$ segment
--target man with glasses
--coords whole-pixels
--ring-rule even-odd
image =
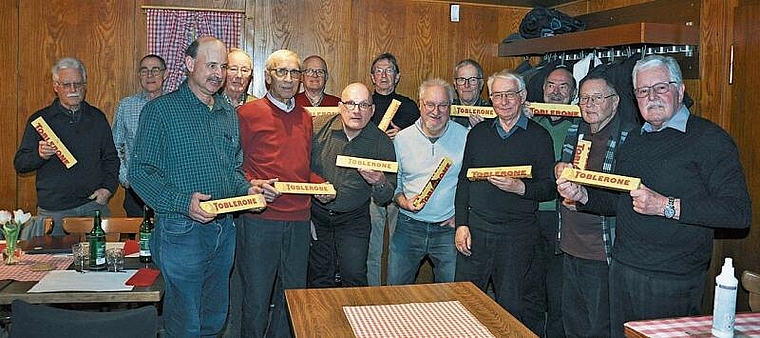
[[[573,203],[560,205],[560,237],[559,248],[563,251],[562,314],[565,334],[570,337],[606,337],[610,335],[609,309],[608,264],[611,262],[612,247],[615,229],[615,217],[577,211]],[[572,166],[578,139],[592,142],[585,169],[607,173],[614,172],[618,150],[625,142],[629,132],[637,126],[636,122],[617,113],[620,99],[612,84],[604,76],[591,74],[581,81],[579,102],[583,119],[571,126],[564,144],[561,161],[555,165],[555,176],[559,177],[563,169]]]
[[[540,239],[536,244],[534,256],[528,273],[526,277],[523,301],[525,306],[524,319],[526,326],[539,336],[556,337],[564,337],[561,300],[562,296],[562,269],[563,263],[562,254],[557,247],[559,217],[556,199],[539,203],[539,213]],[[576,82],[570,70],[564,66],[558,66],[549,73],[543,83],[543,103],[568,104],[576,97]],[[559,161],[563,143],[566,137],[569,127],[581,119],[556,116],[534,116],[533,120],[545,128],[550,134],[552,138],[555,161]]]
[[[421,261],[427,256],[433,262],[434,282],[452,282],[454,278],[456,258],[456,251],[454,247],[454,197],[468,129],[450,120],[450,106],[453,99],[454,92],[450,84],[441,79],[436,78],[424,81],[419,90],[419,104],[421,115],[414,125],[399,132],[394,140],[394,145],[399,166],[394,200],[400,209],[396,228],[392,237],[389,250],[388,285],[413,284]],[[414,203],[422,192],[429,179],[444,158],[448,158],[452,163],[449,169],[437,183],[433,192],[425,203]]]
[[[256,97],[248,94],[248,88],[252,78],[252,58],[244,51],[233,47],[228,54],[228,58],[227,79],[222,94],[226,101],[236,109],[246,103],[256,100]]]
[[[400,79],[400,71],[395,55],[388,53],[382,53],[373,60],[370,69],[370,76],[374,86],[373,101],[375,105],[375,112],[371,120],[375,125],[379,124],[391,103],[394,99],[400,101],[401,103],[389,126],[385,131],[392,141],[399,131],[412,125],[420,116],[420,112],[414,101],[403,95],[396,93],[395,89]],[[372,229],[367,264],[369,285],[377,286],[381,284],[382,267],[381,260],[384,247],[384,232],[387,225],[390,237],[392,237],[394,230],[398,213],[398,207],[393,203],[383,204],[371,203],[370,208],[372,224]]]
[[[69,216],[92,216],[97,209],[104,216],[111,214],[107,202],[118,187],[119,159],[114,145],[111,128],[104,114],[97,108],[85,102],[87,78],[85,66],[76,58],[66,57],[57,61],[52,68],[53,89],[57,96],[51,105],[38,111],[30,116],[25,125],[24,132],[14,159],[14,167],[18,173],[23,174],[36,171],[36,180],[38,216],[53,218],[53,235],[63,235],[62,218]],[[75,158],[77,162],[68,169],[56,155],[57,148],[40,136],[32,122],[41,116]]]
[[[456,281],[470,281],[484,291],[492,277],[496,301],[519,320],[524,319],[521,297],[523,279],[528,270],[534,251],[534,246],[539,237],[537,210],[538,202],[552,199],[556,194],[552,172],[554,164],[551,136],[546,130],[523,114],[524,105],[527,95],[522,77],[505,69],[488,78],[488,87],[493,107],[498,117],[492,122],[478,123],[468,134],[462,166],[456,191],[456,248],[461,254],[456,257]],[[471,181],[465,176],[469,168],[519,166],[531,165],[533,177],[528,179],[492,176],[484,180]]]
[[[366,86],[360,83],[352,83],[343,90],[339,106],[340,114],[336,116],[322,116],[315,118],[315,131],[312,146],[312,167],[314,172],[333,183],[338,193],[335,199],[327,203],[313,202],[311,207],[312,221],[315,227],[316,239],[312,241],[309,258],[309,287],[335,287],[335,273],[340,270],[341,286],[367,286],[367,272],[366,263],[371,227],[369,211],[370,197],[381,203],[386,203],[392,199],[395,186],[396,175],[373,170],[337,167],[335,163],[338,155],[357,157],[388,161],[396,161],[393,145],[389,138],[370,121],[374,108],[369,91]]]
[[[269,89],[265,97],[243,106],[238,111],[244,160],[243,171],[254,186],[261,188],[268,203],[267,207],[262,213],[243,213],[237,220],[238,239],[235,266],[241,277],[243,294],[241,336],[250,337],[288,337],[292,335],[284,295],[286,289],[307,287],[307,268],[310,239],[310,220],[311,196],[298,194],[281,194],[274,186],[275,181],[321,183],[325,181],[311,170],[310,161],[313,130],[312,119],[302,106],[296,104],[294,97],[299,87],[302,72],[299,56],[290,50],[278,50],[269,55],[265,63],[264,77]],[[320,202],[326,203],[336,195],[315,195]],[[270,303],[275,306],[270,313]]]
[[[166,78],[166,65],[164,59],[154,54],[148,54],[141,59],[137,73],[140,81],[141,91],[133,95],[123,98],[118,104],[114,114],[113,131],[114,143],[120,159],[119,182],[125,190],[123,207],[128,217],[142,217],[144,202],[134,191],[131,187],[128,178],[128,172],[130,165],[140,114],[146,103],[163,94],[163,84]]]
[[[483,79],[483,71],[481,66],[477,61],[470,59],[465,59],[456,64],[453,76],[455,89],[458,97],[453,102],[454,105],[475,106],[491,106],[489,101],[481,97],[481,93],[485,83]],[[476,114],[472,114],[468,117],[452,117],[452,120],[469,128],[484,120],[483,116]]]
[[[684,89],[680,68],[673,57],[650,55],[637,62],[632,72],[634,91],[642,117],[646,122],[642,127],[631,132],[618,154],[615,173],[641,178],[641,187],[630,192],[614,193],[608,190],[585,188],[561,178],[557,180],[558,190],[563,197],[576,203],[578,210],[616,216],[616,234],[609,272],[612,337],[623,337],[623,322],[634,320],[695,315],[700,313],[706,275],[712,254],[714,228],[747,229],[751,223],[751,202],[736,145],[728,134],[714,123],[690,113],[683,103]]]
[[[295,95],[296,104],[306,107],[331,106],[337,106],[341,98],[325,93],[325,88],[329,75],[326,63],[324,59],[317,55],[312,55],[303,60],[302,78],[301,81],[303,85],[304,91]]]

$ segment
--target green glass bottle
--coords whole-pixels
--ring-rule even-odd
[[[105,233],[101,225],[100,211],[96,209],[93,224],[93,228],[88,235],[89,248],[90,252],[89,265],[90,270],[106,270],[106,244]]]
[[[139,261],[142,263],[148,263],[152,262],[152,258],[150,249],[149,244],[151,238],[152,232],[154,226],[150,218],[150,210],[147,205],[143,207],[143,219],[139,229],[139,242],[140,246],[139,257]]]

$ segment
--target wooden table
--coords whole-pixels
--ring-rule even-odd
[[[657,337],[713,337],[711,333],[712,323],[712,316],[696,316],[692,317],[686,317],[646,320],[627,322],[624,326],[625,336],[634,338]],[[760,336],[760,313],[740,313],[736,315],[734,329],[735,327],[735,337],[755,337]]]
[[[161,274],[150,287],[134,287],[132,291],[114,292],[60,292],[38,293],[28,293],[26,292],[38,282],[24,282],[9,280],[0,280],[0,305],[4,305],[11,304],[13,300],[20,299],[30,303],[44,303],[48,304],[59,303],[140,303],[144,302],[151,303],[159,303],[164,289],[164,285]],[[136,269],[140,267],[144,267],[144,264],[140,263],[138,258],[129,257],[125,259],[125,269]]]
[[[429,302],[458,301],[497,337],[536,337],[532,332],[509,313],[470,282],[459,282],[455,283],[422,284],[398,286],[329,288],[325,289],[297,289],[285,291],[286,298],[294,331],[295,337],[354,337],[353,331],[341,307],[346,306],[377,305]]]

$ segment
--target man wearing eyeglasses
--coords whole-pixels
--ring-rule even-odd
[[[468,134],[462,167],[456,191],[456,248],[461,254],[456,257],[456,281],[470,281],[485,291],[490,278],[493,282],[496,301],[519,320],[523,320],[523,303],[521,298],[523,279],[528,270],[534,251],[534,245],[540,239],[537,213],[538,202],[553,199],[556,195],[552,171],[554,164],[551,135],[543,128],[522,113],[527,95],[522,77],[504,69],[488,78],[488,85],[491,101],[498,117],[492,122],[478,123]],[[492,176],[484,180],[471,181],[465,176],[469,168],[520,166],[532,166],[532,178],[515,178]]]
[[[477,61],[470,59],[466,59],[459,62],[454,68],[454,87],[458,96],[453,102],[454,105],[474,106],[491,106],[489,101],[481,97],[481,93],[484,86],[483,73],[482,67]],[[476,114],[472,114],[468,117],[452,117],[452,120],[469,128],[481,122],[485,119],[480,115]]]
[[[257,98],[248,94],[248,88],[252,78],[252,60],[246,52],[240,49],[232,48],[228,54],[228,60],[227,77],[222,95],[231,105],[237,109],[244,104],[252,101]]]
[[[389,285],[413,284],[421,261],[427,256],[433,261],[434,282],[452,282],[454,278],[456,255],[454,244],[454,196],[468,129],[450,120],[450,106],[453,99],[454,91],[450,84],[439,78],[424,80],[419,91],[419,104],[421,115],[414,125],[399,132],[394,140],[394,145],[399,166],[394,200],[399,207],[398,221],[389,247],[388,280]],[[433,192],[425,202],[418,204],[414,203],[443,158],[451,159],[452,165],[437,183]]]
[[[271,337],[287,337],[292,335],[284,295],[284,289],[307,287],[307,269],[310,239],[310,212],[312,197],[308,195],[292,194],[282,195],[274,186],[275,181],[321,183],[323,179],[310,169],[313,128],[312,119],[302,106],[296,104],[294,97],[299,87],[302,72],[300,58],[296,53],[289,50],[278,50],[269,55],[265,63],[264,77],[269,89],[264,98],[242,106],[238,111],[244,160],[243,169],[248,179],[257,187],[261,188],[268,203],[266,209],[260,213],[243,213],[237,220],[238,241],[235,265],[241,277],[243,296],[241,337],[263,337],[265,333]],[[321,203],[328,203],[336,195],[315,195]],[[275,304],[270,315],[270,304]]]
[[[386,203],[392,199],[396,183],[396,175],[374,170],[337,167],[335,163],[338,155],[357,157],[388,161],[396,161],[393,145],[390,139],[370,121],[374,108],[369,91],[366,86],[360,83],[352,83],[343,90],[339,107],[340,114],[336,116],[322,116],[315,118],[314,122],[316,130],[313,139],[311,164],[314,172],[333,183],[338,193],[335,199],[327,203],[312,202],[311,213],[317,239],[312,241],[309,258],[309,287],[335,287],[335,273],[340,270],[341,286],[367,286],[367,270],[366,263],[371,227],[369,211],[370,197],[381,203]]]
[[[370,69],[370,76],[374,86],[373,101],[376,110],[371,120],[375,125],[379,124],[391,103],[394,99],[402,102],[388,127],[385,131],[392,141],[399,131],[412,125],[420,116],[420,112],[414,101],[403,95],[396,93],[396,86],[400,80],[400,71],[395,55],[388,53],[382,53],[373,60]],[[367,263],[368,267],[368,284],[376,286],[381,284],[382,266],[381,260],[384,247],[384,232],[387,225],[391,238],[394,232],[398,211],[397,206],[393,203],[384,204],[372,203],[370,209],[372,224],[372,229]]]
[[[125,190],[123,207],[128,217],[142,217],[144,203],[131,187],[128,179],[128,175],[135,138],[141,111],[147,102],[163,94],[163,84],[166,78],[166,65],[164,59],[154,54],[150,54],[143,57],[140,62],[137,74],[140,81],[141,91],[135,94],[122,99],[115,110],[113,126],[113,139],[120,159],[119,182]]]
[[[628,139],[619,151],[615,173],[641,178],[641,187],[630,192],[614,193],[607,190],[585,188],[561,178],[556,181],[561,196],[576,203],[577,210],[616,215],[616,235],[609,272],[612,337],[623,337],[623,322],[634,320],[696,315],[700,313],[706,275],[712,254],[714,228],[744,229],[750,227],[752,212],[746,182],[736,145],[728,134],[714,123],[690,113],[683,103],[684,89],[680,68],[673,58],[653,54],[637,62],[632,72],[634,91],[641,114],[646,123],[629,134]]]
[[[525,289],[523,297],[526,312],[524,318],[526,326],[539,336],[556,337],[564,337],[561,300],[562,296],[562,269],[563,263],[562,252],[557,248],[558,228],[559,217],[556,198],[551,200],[539,203],[539,213],[540,239],[536,244],[535,251],[529,272],[526,276]],[[564,66],[559,66],[548,74],[543,84],[543,103],[568,104],[576,97],[576,82],[570,70]],[[581,119],[556,116],[535,116],[531,118],[546,129],[552,137],[555,160],[559,161],[562,146],[570,126],[577,122]]]
[[[303,61],[302,77],[301,82],[302,82],[304,91],[295,95],[296,104],[306,107],[331,106],[337,106],[341,98],[325,93],[325,88],[329,75],[326,63],[323,58],[317,55],[311,55]]]
[[[32,114],[27,121],[22,138],[14,159],[14,166],[17,172],[21,174],[36,171],[36,183],[38,210],[38,216],[53,218],[53,235],[63,235],[62,218],[69,216],[92,216],[97,209],[102,215],[107,216],[111,213],[107,204],[109,199],[118,187],[119,159],[114,144],[110,125],[102,112],[85,101],[87,78],[85,66],[77,59],[67,56],[57,61],[52,68],[53,89],[57,96],[51,105]],[[39,117],[43,118],[78,162],[68,169],[56,155],[56,149],[52,143],[43,139],[31,123]]]
[[[564,252],[562,272],[562,318],[566,335],[572,337],[605,337],[610,335],[609,307],[608,266],[612,258],[612,247],[615,229],[615,217],[576,211],[574,203],[560,205],[560,237],[559,248]],[[555,176],[559,177],[563,169],[572,165],[578,140],[582,139],[591,142],[586,170],[609,173],[614,171],[618,150],[625,143],[630,131],[637,127],[636,122],[618,113],[620,99],[612,84],[603,76],[591,74],[581,81],[579,102],[583,119],[570,127],[563,148],[561,161],[555,165]]]

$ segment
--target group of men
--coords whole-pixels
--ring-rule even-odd
[[[619,94],[605,76],[588,76],[577,85],[567,68],[553,69],[543,82],[544,102],[567,104],[578,94],[582,119],[529,116],[525,80],[513,71],[499,71],[484,81],[483,68],[473,60],[463,60],[454,67],[453,85],[439,78],[422,81],[416,102],[395,92],[401,74],[396,58],[387,52],[376,57],[369,68],[374,92],[361,83],[350,83],[337,98],[324,92],[328,74],[326,61],[317,55],[301,60],[295,52],[279,49],[268,56],[263,73],[268,90],[260,100],[246,94],[254,73],[251,58],[241,50],[228,50],[222,42],[208,35],[193,42],[184,55],[188,77],[175,92],[163,94],[166,64],[157,54],[142,58],[138,72],[142,91],[119,102],[112,134],[104,114],[84,101],[87,73],[79,60],[64,57],[53,66],[53,87],[58,97],[53,104],[29,117],[43,117],[79,162],[70,169],[54,158],[59,149],[28,125],[13,164],[20,173],[37,171],[38,214],[53,217],[58,232],[61,217],[107,211],[107,202],[120,182],[127,192],[123,206],[130,216],[141,214],[145,203],[154,210],[156,227],[151,242],[152,255],[165,280],[164,325],[167,336],[216,336],[226,327],[226,335],[252,337],[291,337],[284,289],[335,286],[338,274],[343,286],[379,285],[384,231],[389,226],[388,285],[413,283],[422,259],[433,261],[435,282],[470,281],[486,292],[491,284],[496,301],[541,337],[622,337],[623,321],[699,313],[714,228],[750,226],[750,199],[736,148],[729,135],[709,121],[690,114],[683,102],[684,84],[674,59],[655,55],[639,60],[632,75],[644,127],[618,114]],[[559,176],[565,168],[572,168],[578,140],[592,142],[586,169],[642,178],[642,186],[628,193],[583,186]],[[199,206],[202,201],[262,193],[267,206],[233,215],[210,213]],[[531,165],[531,177],[516,178],[493,176],[477,181],[467,177],[468,169]],[[336,167],[337,155],[398,162],[398,172]],[[277,182],[331,183],[337,193],[309,195],[283,193],[275,187]],[[497,117],[450,118],[451,104],[492,107]],[[312,118],[305,107],[338,105],[339,114]],[[393,99],[402,103],[385,131],[377,127]],[[420,196],[435,173],[434,192]],[[480,97],[485,83],[490,101]]]

